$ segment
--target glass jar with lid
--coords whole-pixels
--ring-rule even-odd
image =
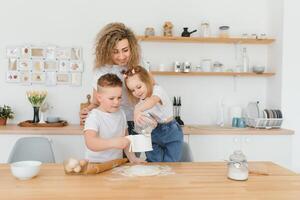
[[[229,31],[230,27],[228,26],[220,26],[219,29],[219,37],[224,38],[228,38],[229,36]]]
[[[209,22],[206,21],[206,22],[201,23],[200,34],[201,37],[210,37],[211,35]]]
[[[232,155],[230,155],[228,163],[228,172],[227,174],[228,178],[235,180],[247,180],[248,178],[249,171],[248,168],[248,164],[245,155],[240,150],[236,150]]]

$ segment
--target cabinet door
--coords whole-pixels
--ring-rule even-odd
[[[280,165],[287,167],[291,167],[291,161],[292,157],[291,152],[291,136],[286,135],[282,135],[276,136],[277,135],[263,136],[250,136],[228,135],[224,136],[218,135],[189,135],[189,143],[193,153],[194,161],[219,161],[228,160],[230,155],[235,150],[242,150],[246,156],[249,161],[271,161]]]

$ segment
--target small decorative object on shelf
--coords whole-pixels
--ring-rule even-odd
[[[155,35],[155,31],[153,27],[147,27],[145,30],[145,36],[154,36]]]
[[[32,123],[38,123],[40,121],[39,118],[39,110],[45,99],[47,95],[47,91],[27,91],[27,93],[26,94],[29,101],[32,105],[33,106],[34,114],[33,118]]]
[[[13,119],[14,115],[13,117],[14,112],[12,110],[10,106],[5,105],[3,106],[4,107],[0,106],[0,126],[2,126],[6,125],[7,121],[7,119]]]
[[[172,22],[168,21],[166,21],[163,26],[164,31],[163,34],[165,36],[169,36],[167,37],[173,36],[172,29],[173,29],[173,25]]]
[[[198,30],[194,30],[190,32],[188,31],[188,27],[184,27],[183,29],[184,29],[181,35],[183,37],[190,37],[191,34],[197,31]]]

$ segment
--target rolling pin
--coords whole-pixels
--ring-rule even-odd
[[[91,103],[91,95],[89,94],[85,97],[87,98],[87,102],[85,103],[81,103],[80,106],[80,111],[85,108],[89,106]],[[80,119],[80,125],[84,125],[84,124]]]
[[[109,170],[126,163],[128,162],[128,159],[126,158],[122,158],[124,159],[117,159],[110,161],[102,163],[88,163],[86,169],[83,173],[88,174],[95,174]]]

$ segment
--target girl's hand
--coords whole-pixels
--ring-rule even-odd
[[[134,121],[137,125],[141,125],[144,124],[144,118],[143,120],[144,117],[142,112],[138,110],[135,110],[134,115]]]

